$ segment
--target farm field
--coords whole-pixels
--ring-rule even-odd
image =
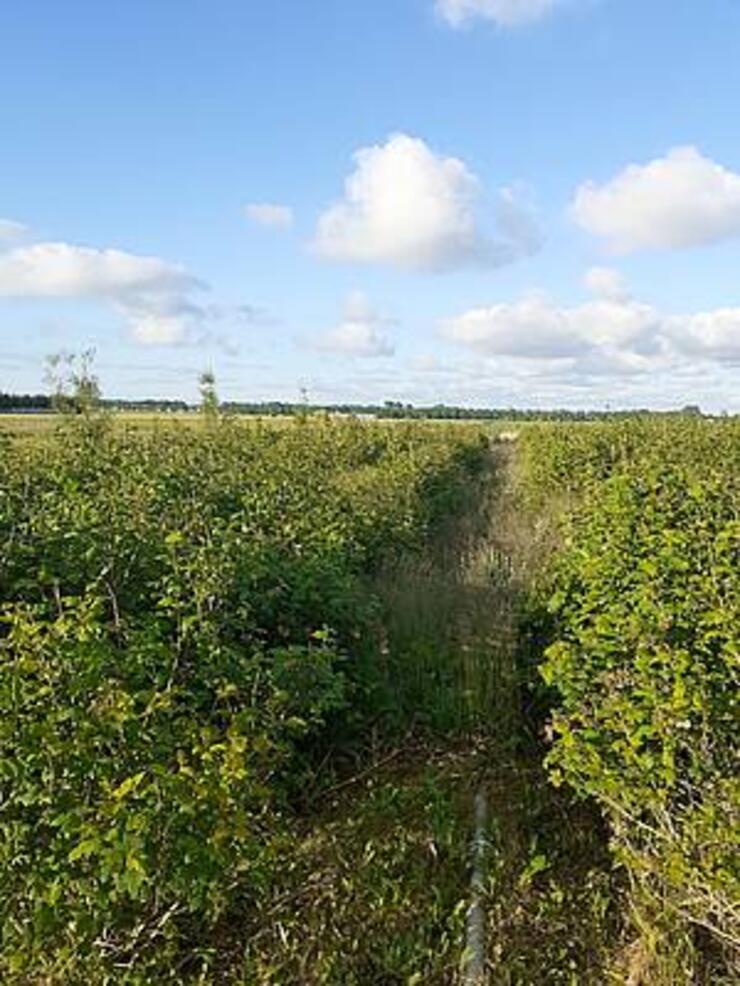
[[[60,424],[59,414],[45,412],[36,414],[0,412],[0,434],[19,437],[50,433]],[[197,412],[147,412],[116,411],[109,412],[112,422],[119,426],[148,428],[157,428],[165,424],[199,425],[201,418]],[[456,420],[418,420],[414,422],[421,427],[462,427],[477,426],[493,434],[512,433],[531,426],[529,422],[498,419],[494,421]],[[235,424],[248,427],[259,421],[270,424],[276,428],[291,422],[293,417],[283,415],[265,416],[241,414],[232,416]],[[407,425],[409,421],[402,419],[381,419],[384,424],[390,427]],[[312,412],[311,417],[324,417],[323,412]],[[345,420],[345,416],[337,416],[339,420]]]
[[[54,413],[9,413],[0,413],[0,433],[18,437],[46,434],[54,430],[60,423],[59,415]],[[195,423],[199,420],[197,414],[181,413],[160,413],[116,412],[113,416],[117,424],[133,427],[157,427],[165,422],[183,424]]]
[[[502,426],[363,421],[302,417],[277,422],[202,416],[101,416],[91,413],[60,422],[0,420],[0,855],[0,980],[11,983],[445,984],[459,981],[470,959],[465,946],[474,797],[483,790],[488,803],[484,892],[486,976],[491,983],[731,983],[738,974],[739,921],[737,736],[740,647],[740,427],[737,422],[664,418],[580,425],[527,425],[513,444],[495,439]]]

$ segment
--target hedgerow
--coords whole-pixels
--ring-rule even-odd
[[[631,876],[637,904],[668,937],[663,950],[674,952],[675,966],[668,981],[719,981],[720,971],[735,969],[740,938],[740,792],[737,739],[740,674],[740,493],[736,481],[740,450],[740,430],[735,423],[672,423],[539,431],[526,436],[527,454],[539,462],[541,483],[547,475],[554,489],[568,485],[571,498],[563,529],[563,546],[553,566],[549,610],[555,624],[541,673],[554,691],[553,746],[548,758],[552,778],[598,800],[610,819],[616,856]],[[717,965],[708,979],[701,979],[699,951],[690,947],[703,939]]]
[[[317,757],[340,735],[351,741],[372,711],[379,610],[366,576],[395,553],[415,550],[480,464],[482,446],[477,433],[308,420],[275,428],[214,420],[204,428],[171,427],[136,432],[97,421],[66,424],[54,437],[7,446],[0,464],[0,745],[0,978],[8,982],[180,982],[202,975],[217,930],[257,901],[290,844],[293,806]]]

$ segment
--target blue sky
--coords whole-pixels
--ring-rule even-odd
[[[740,5],[736,0],[302,0],[134,0],[110,5],[84,0],[8,0],[0,17],[0,390],[39,390],[45,354],[93,346],[106,395],[194,397],[199,369],[214,367],[224,398],[294,400],[305,385],[312,401],[394,399],[496,406],[701,406],[740,411],[740,125],[738,121]]]

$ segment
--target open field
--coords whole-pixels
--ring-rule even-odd
[[[25,414],[20,413],[0,413],[0,434],[4,433],[21,437],[27,435],[43,434],[54,430],[61,422],[60,416],[53,413]],[[115,422],[131,426],[154,427],[165,422],[187,424],[198,422],[199,418],[196,413],[179,413],[165,414],[131,413],[121,412],[114,415]]]
[[[487,797],[483,960],[490,983],[730,984],[737,974],[738,892],[737,686],[740,655],[740,425],[676,419],[524,427],[516,444],[494,440],[500,425],[382,422],[304,417],[274,420],[90,414],[50,427],[51,419],[21,421],[15,436],[42,434],[43,441],[5,441],[0,464],[0,857],[0,979],[11,984],[147,983],[319,984],[456,983],[466,965],[466,910],[470,901],[469,847],[475,794]]]
[[[12,413],[0,413],[0,434],[7,434],[20,437],[27,435],[44,434],[54,430],[62,421],[59,415],[52,413],[34,414]],[[111,418],[116,425],[147,428],[152,428],[170,424],[197,425],[202,422],[202,417],[196,412],[163,412],[155,413],[118,411],[111,414]],[[494,434],[517,431],[532,425],[527,422],[518,422],[502,420],[478,422],[470,419],[458,420],[430,420],[417,422],[418,424],[433,427],[439,426],[464,427],[475,424]],[[257,422],[268,423],[274,427],[280,427],[293,421],[290,416],[268,416],[236,415],[233,420],[242,425],[248,426]],[[381,419],[384,424],[391,426],[409,424],[404,419]]]

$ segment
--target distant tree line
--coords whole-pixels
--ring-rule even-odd
[[[606,417],[637,417],[660,413],[646,408],[625,410],[574,410],[562,409],[472,408],[441,404],[426,406],[417,406],[396,401],[387,401],[382,404],[332,404],[307,406],[310,412],[373,417],[388,419],[490,420],[523,421],[582,421],[602,419]],[[306,410],[306,405],[281,402],[226,402],[221,404],[221,410],[227,413],[268,416],[273,415],[292,415]],[[692,404],[679,410],[662,413],[702,416],[702,411]]]
[[[52,405],[51,397],[47,395],[35,394],[9,394],[0,392],[0,411],[7,411],[50,410]]]
[[[219,403],[219,410],[226,414],[268,416],[290,416],[308,412],[389,419],[430,420],[583,421],[611,418],[628,418],[660,413],[648,409],[612,410],[523,409],[511,408],[473,408],[442,404],[418,406],[397,401],[386,401],[381,404],[337,404],[315,405],[277,401],[259,402],[240,402],[228,401]],[[194,411],[199,406],[182,400],[151,399],[107,399],[100,401],[101,406],[110,410],[151,413],[164,412],[173,413]],[[43,394],[12,394],[0,392],[0,412],[35,412],[50,411],[54,408],[54,398]],[[701,409],[693,404],[668,413],[702,417]]]
[[[136,411],[153,413],[162,412],[187,412],[195,409],[195,406],[183,400],[153,399],[130,400],[126,399],[105,399],[101,402],[106,409],[136,412]]]
[[[100,401],[101,406],[111,410],[154,412],[162,411],[173,412],[177,411],[186,412],[193,409],[193,406],[182,400],[149,399],[139,400],[113,399]],[[13,394],[0,392],[0,412],[27,411],[49,411],[53,409],[54,403],[53,398],[46,394]]]

